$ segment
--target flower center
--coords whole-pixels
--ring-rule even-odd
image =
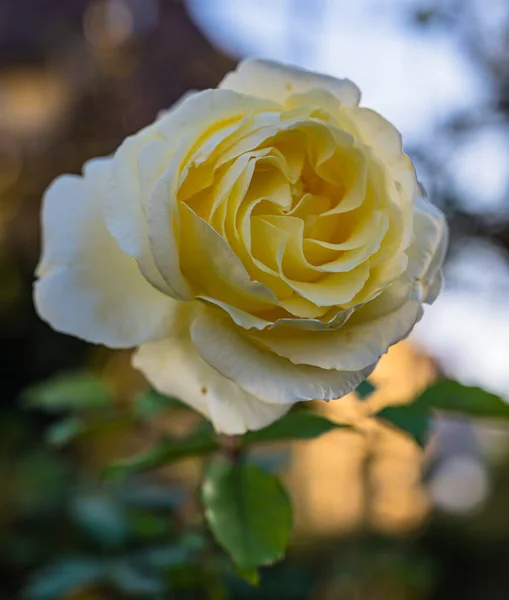
[[[296,123],[268,136],[259,130],[239,139],[231,148],[215,150],[213,160],[193,164],[195,171],[190,185],[181,185],[178,198],[193,212],[183,211],[182,218],[191,219],[193,214],[205,221],[222,238],[229,249],[242,263],[252,281],[260,282],[271,289],[284,309],[299,315],[323,314],[333,305],[348,307],[362,301],[362,294],[389,228],[389,216],[385,212],[383,196],[368,154],[363,147],[358,145],[350,134],[324,122],[309,120]],[[195,251],[189,247],[189,257]],[[366,294],[372,293],[368,285]]]

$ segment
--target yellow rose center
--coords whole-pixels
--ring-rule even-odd
[[[195,154],[182,178],[178,195],[181,218],[188,219],[190,211],[214,229],[242,263],[252,279],[266,285],[277,297],[279,307],[296,316],[323,316],[333,307],[345,309],[363,302],[374,295],[386,281],[379,282],[379,266],[394,254],[398,245],[397,212],[390,198],[384,170],[365,146],[321,111],[316,114],[309,107],[300,110],[309,114],[306,119],[299,118],[295,110],[275,116],[271,114],[254,116],[259,126],[250,130],[244,121],[225,125],[222,132],[216,128],[209,138],[208,153],[202,148]],[[188,278],[200,285],[199,261],[185,259],[188,254],[201,251],[187,246],[184,236],[181,242],[182,268]],[[402,269],[399,265],[391,277],[398,276]]]

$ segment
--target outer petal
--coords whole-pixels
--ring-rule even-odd
[[[144,253],[148,240],[146,221],[141,200],[141,177],[147,178],[147,174],[140,170],[139,157],[144,147],[161,139],[157,131],[156,122],[124,140],[113,157],[111,166],[112,184],[105,202],[105,214],[108,228],[117,241],[120,249],[136,258]],[[146,168],[152,166],[153,176],[157,179],[157,170],[164,170],[165,162],[172,153],[171,145],[156,165],[142,165]]]
[[[144,183],[148,180],[156,181],[173,154],[173,147],[162,143],[158,134],[156,122],[134,135],[127,138],[117,150],[112,160],[112,174],[110,188],[105,200],[105,216],[108,229],[122,251],[137,259],[145,275],[156,287],[164,292],[172,292],[159,272],[152,257],[149,243],[147,223],[143,202]],[[158,150],[164,151],[154,152],[154,148]]]
[[[275,62],[260,60],[247,60],[240,63],[235,71],[228,74],[218,87],[273,100],[281,104],[285,104],[287,98],[293,94],[304,93],[313,89],[324,89],[333,94],[346,106],[357,106],[360,100],[360,91],[354,83],[347,79],[337,79],[333,77],[308,71],[295,67],[291,67]]]
[[[441,211],[429,202],[424,195],[422,188],[423,195],[417,197],[414,218],[414,232],[415,238],[414,242],[407,252],[409,259],[409,274],[422,283],[424,290],[424,302],[432,304],[436,298],[441,288],[442,278],[440,270],[446,254],[448,243],[448,230],[445,218]]]
[[[124,140],[112,158],[111,175],[111,183],[105,201],[105,215],[108,229],[123,251],[138,259],[150,261],[146,215],[146,210],[151,187],[163,172],[178,146],[182,129],[176,129],[176,139],[169,140],[165,136],[165,124],[168,120],[175,125],[174,115],[180,111],[182,106],[199,94],[195,92],[188,92],[168,111],[162,111],[154,122]],[[163,281],[159,275],[161,286]]]
[[[356,371],[345,371],[325,370],[307,365],[296,366],[288,360],[255,345],[231,322],[214,311],[208,309],[201,312],[191,325],[191,337],[201,357],[216,370],[229,379],[236,382],[247,391],[269,402],[284,404],[316,399],[329,400],[341,397],[350,392],[372,372],[376,364],[369,365],[364,369]]]
[[[35,304],[41,318],[49,322],[54,329],[79,337],[87,341],[118,348],[134,346],[163,336],[168,326],[173,308],[173,301],[155,289],[144,279],[134,259],[120,250],[106,228],[103,211],[103,206],[110,168],[110,159],[99,159],[86,164],[83,177],[64,175],[56,180],[46,192],[43,208],[43,256],[37,272],[39,279],[35,286]]]
[[[189,326],[195,303],[180,303],[179,308],[180,317],[172,331],[172,337],[158,342],[149,343],[140,347],[133,357],[133,366],[142,371],[155,388],[162,393],[176,396],[210,419],[217,431],[232,435],[242,434],[249,430],[256,430],[264,427],[277,420],[290,409],[290,405],[271,404],[263,401],[244,390],[235,383],[225,378],[203,360],[192,343],[189,334]]]
[[[296,365],[312,365],[316,368],[351,371],[364,369],[377,362],[388,350],[390,346],[407,337],[414,326],[422,316],[421,299],[410,299],[394,309],[387,312],[379,306],[387,302],[387,298],[380,296],[359,310],[343,327],[334,331],[295,332],[282,329],[252,334],[253,339],[279,355],[286,358]],[[376,313],[376,304],[381,313],[363,321],[361,315],[368,309]]]

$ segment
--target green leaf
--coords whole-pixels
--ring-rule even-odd
[[[150,388],[143,392],[135,399],[134,406],[134,411],[136,416],[141,419],[148,419],[161,412],[168,410],[187,410],[190,408],[174,397],[166,396],[158,392],[154,388]]]
[[[88,536],[91,539],[105,547],[112,548],[119,548],[127,540],[129,532],[127,520],[125,512],[122,506],[115,502],[110,497],[99,495],[92,496],[81,496],[76,498],[71,507],[73,519]]]
[[[356,389],[355,391],[358,396],[363,400],[367,398],[369,396],[374,392],[376,391],[376,387],[369,382],[368,380],[364,380]]]
[[[277,477],[266,473],[255,465],[233,464],[224,457],[218,457],[211,462],[206,470],[202,490],[202,497],[207,521],[217,541],[230,555],[237,567],[246,572],[256,570],[259,566],[272,564],[283,557],[290,538],[292,519],[291,505],[286,492]]]
[[[350,427],[348,425],[335,423],[320,415],[312,412],[302,411],[292,411],[277,421],[265,428],[260,430],[247,432],[244,437],[244,443],[249,444],[294,439],[306,440],[315,438],[334,429]]]
[[[260,582],[260,577],[258,569],[242,569],[237,567],[237,572],[239,576],[253,587],[258,587]]]
[[[465,386],[454,380],[444,379],[438,381],[426,389],[413,403],[408,405],[388,407],[379,412],[376,416],[392,424],[412,437],[420,446],[424,446],[428,434],[432,412],[434,410],[458,414],[472,418],[509,419],[509,404],[497,395],[486,391],[478,387]]]
[[[188,564],[193,557],[193,552],[181,544],[172,544],[165,543],[164,545],[147,547],[137,552],[133,559],[134,562],[144,568],[148,568],[156,570],[164,570],[176,566],[182,566]]]
[[[509,419],[509,405],[500,397],[477,387],[465,386],[454,380],[445,379],[437,382],[426,389],[413,403],[408,405],[388,407],[379,412],[376,416],[390,423],[394,426],[410,435],[420,446],[424,446],[428,434],[432,412],[434,410],[458,414],[473,418]]]
[[[509,419],[509,405],[499,396],[477,387],[465,386],[454,380],[440,380],[426,389],[416,401],[419,406],[435,409],[441,411],[461,413],[469,417],[484,418],[495,418]]]
[[[28,407],[41,409],[50,412],[60,412],[68,410],[89,410],[111,406],[113,399],[112,393],[103,380],[92,373],[84,371],[79,371],[72,373],[62,374],[31,387],[24,392],[23,397]]]
[[[166,437],[147,450],[137,455],[117,462],[107,468],[105,474],[106,478],[121,478],[127,475],[156,468],[184,458],[203,455],[218,449],[218,442],[213,429],[209,423],[204,422],[188,437],[183,439]]]
[[[130,518],[130,529],[136,536],[144,538],[157,538],[162,536],[168,532],[170,523],[166,514],[164,516],[148,512],[136,511]]]
[[[376,416],[411,437],[419,446],[424,447],[426,443],[429,431],[431,414],[429,409],[424,408],[415,403],[407,405],[385,407]]]
[[[139,478],[130,479],[127,485],[123,487],[123,499],[131,507],[167,512],[175,509],[183,503],[185,496],[180,488],[167,485],[156,484]]]
[[[77,417],[68,417],[70,418],[63,419],[50,426],[46,432],[46,441],[50,444],[56,446],[64,446],[86,431],[87,427],[83,420]]]
[[[132,425],[132,420],[127,417],[113,415],[101,413],[98,418],[85,418],[74,416],[63,419],[50,426],[46,432],[46,441],[50,444],[56,446],[63,446],[75,440],[77,437],[92,434],[103,433],[107,431],[124,428]]]
[[[77,557],[62,560],[36,573],[32,578],[22,595],[23,600],[58,600],[66,598],[72,591],[78,588],[94,585],[103,579],[105,575],[105,568],[102,561],[85,557]]]
[[[118,560],[111,563],[108,568],[109,579],[117,589],[130,595],[150,595],[151,598],[156,594],[164,592],[164,583],[156,573],[143,571],[127,560]]]

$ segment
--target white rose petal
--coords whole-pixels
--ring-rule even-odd
[[[217,431],[231,435],[238,435],[250,430],[260,429],[276,420],[288,411],[291,405],[270,404],[247,392],[235,383],[224,377],[203,360],[197,351],[190,338],[189,324],[193,311],[192,307],[184,305],[180,310],[181,316],[170,337],[164,340],[149,343],[140,347],[133,357],[133,365],[144,373],[160,393],[177,397],[211,420]]]
[[[314,399],[329,400],[341,397],[354,390],[374,369],[374,364],[357,371],[324,370],[310,365],[297,366],[286,359],[269,352],[264,351],[255,345],[223,318],[210,311],[202,311],[191,325],[191,338],[202,358],[223,375],[257,397],[264,398],[273,403],[292,403]]]
[[[251,59],[242,62],[235,71],[227,75],[220,84],[220,88],[232,90],[259,97],[272,99],[280,103],[284,103],[285,99],[292,94],[305,92],[315,89],[325,89],[331,93],[347,106],[353,106],[358,104],[360,100],[360,91],[354,83],[347,79],[338,79],[325,75],[310,72],[299,68],[268,61]]]
[[[35,302],[40,316],[58,330],[81,338],[90,342],[116,348],[133,347],[152,339],[163,338],[172,321],[173,301],[151,286],[142,275],[135,260],[120,250],[106,228],[104,214],[104,204],[111,164],[110,159],[97,159],[86,164],[83,176],[66,175],[59,178],[49,187],[45,195],[43,211],[43,255],[37,272],[39,279],[35,286]]]
[[[125,140],[112,158],[87,163],[83,176],[61,176],[47,191],[43,208],[43,251],[34,297],[40,316],[58,330],[113,347],[139,346],[132,362],[160,392],[175,395],[210,419],[218,431],[234,435],[261,428],[280,418],[295,402],[318,399],[331,400],[345,396],[370,374],[389,347],[407,336],[423,313],[423,303],[433,303],[442,285],[441,267],[447,247],[447,227],[442,214],[425,199],[409,157],[404,154],[400,133],[378,113],[359,105],[360,93],[354,83],[265,61],[245,61],[215,89],[189,93],[151,125]]]

